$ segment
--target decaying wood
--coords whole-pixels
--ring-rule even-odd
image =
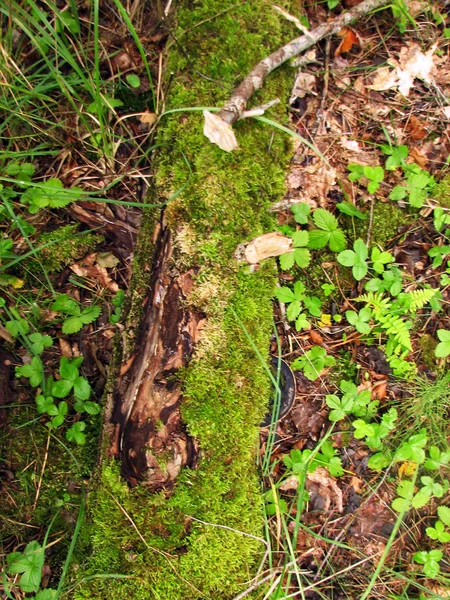
[[[114,405],[112,421],[115,426],[115,433],[110,453],[121,460],[122,474],[131,484],[143,483],[153,490],[171,488],[176,477],[183,466],[195,466],[197,450],[195,441],[186,432],[180,413],[181,389],[176,377],[177,370],[187,365],[198,337],[204,316],[186,309],[183,302],[190,290],[194,273],[171,274],[172,238],[170,231],[163,227],[159,235],[153,268],[153,279],[145,299],[145,310],[135,355],[130,367],[128,363],[114,393]]]
[[[289,60],[297,56],[324,38],[333,34],[371,11],[388,4],[391,0],[364,0],[362,3],[332,20],[297,38],[280,48],[258,63],[235,90],[232,96],[218,113],[214,114],[204,111],[205,117],[205,127],[204,132],[210,141],[217,144],[220,148],[229,151],[237,147],[237,142],[231,127],[243,115],[248,101],[253,94],[262,87],[265,78],[274,70]],[[222,136],[225,141],[221,142]]]
[[[136,241],[138,229],[137,227],[138,223],[134,222],[123,221],[116,217],[107,205],[96,202],[83,201],[79,201],[68,206],[67,209],[74,218],[93,229],[99,228],[102,234],[107,236],[113,240],[116,245],[116,249],[123,248],[129,252],[133,251]],[[132,214],[132,211],[128,211],[127,218]],[[101,214],[100,210],[104,211]]]

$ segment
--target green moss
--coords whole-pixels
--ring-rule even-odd
[[[418,338],[419,345],[421,350],[422,359],[425,364],[431,369],[435,368],[436,359],[435,354],[435,350],[438,343],[436,339],[432,335],[426,334],[421,334]]]
[[[404,225],[408,218],[408,214],[397,206],[391,203],[384,203],[379,201],[374,204],[370,230],[370,243],[371,247],[376,246],[386,249],[390,247],[394,238],[399,234],[398,230],[400,225]],[[366,241],[369,225],[369,219],[363,221],[355,220],[357,227],[357,236]],[[348,238],[353,239],[353,233]]]
[[[439,202],[440,206],[450,208],[450,175],[446,175],[436,186],[433,191],[433,198]]]
[[[260,423],[267,407],[270,387],[264,367],[259,361],[254,348],[267,357],[272,326],[271,299],[275,285],[274,262],[268,261],[256,273],[238,265],[233,255],[237,245],[275,227],[267,208],[282,196],[290,141],[285,135],[251,120],[240,122],[236,128],[240,149],[226,154],[204,138],[201,113],[187,112],[167,116],[159,133],[160,150],[156,175],[158,196],[171,199],[164,215],[174,233],[174,268],[181,271],[196,265],[197,281],[187,302],[206,313],[207,321],[190,365],[183,373],[183,396],[182,415],[189,433],[196,438],[201,449],[198,467],[184,470],[177,480],[173,495],[150,494],[142,487],[130,490],[120,481],[117,464],[104,463],[98,488],[90,495],[90,524],[83,534],[86,553],[90,552],[83,574],[120,573],[132,579],[91,580],[76,589],[74,598],[96,600],[114,598],[180,600],[198,598],[230,599],[244,589],[260,561],[265,547],[253,537],[262,534],[262,504],[256,462],[256,450]],[[179,9],[176,45],[170,49],[168,72],[176,72],[167,108],[221,105],[235,84],[261,59],[287,40],[291,31],[283,37],[282,27],[288,27],[269,6],[257,0],[237,5],[232,1],[204,0]],[[291,84],[284,69],[273,75],[253,105],[278,97],[283,99],[274,117],[285,121],[285,101]],[[150,262],[140,254],[141,265]]]
[[[79,225],[66,225],[58,228],[52,231],[39,236],[37,246],[44,246],[40,251],[39,260],[48,273],[54,273],[60,270],[67,265],[81,259],[88,253],[93,251],[97,245],[103,241],[103,236],[90,233],[77,234],[79,229]]]

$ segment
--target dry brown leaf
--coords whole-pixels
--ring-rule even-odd
[[[146,123],[144,124],[152,125],[156,122],[157,118],[156,114],[147,110],[141,114],[140,119],[139,119],[141,123]]]
[[[72,348],[69,342],[63,338],[59,338],[59,343],[60,349],[62,356],[64,356],[68,358],[72,358],[73,355]]]
[[[86,256],[83,260],[73,264],[69,267],[73,272],[81,277],[89,278],[98,282],[101,287],[109,289],[111,292],[115,293],[119,290],[119,286],[111,278],[108,274],[106,268],[102,267],[95,263],[98,254],[91,254]]]
[[[337,485],[333,477],[331,477],[326,469],[322,467],[318,467],[313,473],[307,473],[307,489],[309,484],[316,484],[318,487],[318,493],[324,501],[325,506],[325,510],[328,510],[334,500],[337,511],[341,513],[343,512],[343,495],[341,490]]]
[[[239,147],[233,130],[231,126],[223,121],[220,117],[204,109],[203,113],[205,121],[203,133],[209,140],[211,142],[219,146],[220,149],[229,152]]]
[[[367,88],[378,91],[383,91],[397,87],[399,91],[403,96],[407,97],[414,84],[414,79],[419,79],[431,85],[436,71],[436,66],[433,60],[433,55],[437,47],[436,43],[425,53],[422,52],[417,44],[413,43],[408,47],[403,47],[400,52],[398,61],[391,59],[388,61],[392,68],[388,67],[382,67],[377,69],[374,81]]]
[[[409,155],[412,160],[416,163],[423,169],[427,169],[428,163],[429,162],[428,158],[422,151],[415,147],[412,147],[410,150]]]
[[[316,84],[316,77],[311,74],[303,72],[299,72],[296,77],[291,96],[289,102],[291,104],[298,98],[304,98],[308,94],[316,94],[315,88]]]
[[[311,340],[314,344],[321,345],[322,345],[324,341],[322,336],[321,335],[321,334],[314,330],[310,330],[309,332],[309,336]]]
[[[358,37],[353,30],[349,27],[343,27],[338,33],[339,36],[343,38],[341,42],[335,51],[334,57],[340,56],[343,53],[348,52],[352,49],[353,45],[360,45]]]
[[[416,140],[420,140],[424,138],[427,134],[426,124],[424,122],[414,115],[411,116],[406,126],[406,130],[409,132],[411,139]]]
[[[288,491],[295,490],[297,489],[299,485],[299,481],[297,476],[293,475],[289,477],[278,487],[282,491]]]

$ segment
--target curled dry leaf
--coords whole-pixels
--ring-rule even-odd
[[[292,105],[297,98],[304,98],[308,94],[312,94],[316,95],[315,86],[316,88],[316,77],[313,75],[305,72],[299,71],[297,74],[289,102]]]
[[[239,147],[232,127],[216,115],[205,110],[203,112],[205,120],[203,133],[209,140],[211,142],[219,146],[220,149],[229,152]]]
[[[97,258],[97,254],[91,254],[86,256],[83,260],[73,264],[69,267],[73,272],[81,277],[84,277],[92,279],[98,282],[100,286],[108,289],[115,294],[119,288],[116,282],[114,282],[108,274],[106,268],[102,267],[98,264],[95,264]]]
[[[288,252],[292,249],[292,238],[286,236],[279,232],[271,232],[257,237],[247,244],[244,251],[245,260],[250,264],[256,264],[267,258],[279,256]]]
[[[156,122],[157,118],[156,114],[147,110],[141,114],[140,119],[139,119],[141,123],[146,123],[144,124],[152,125]]]
[[[353,45],[361,45],[358,37],[354,31],[349,27],[344,27],[338,32],[338,36],[343,37],[341,42],[335,51],[334,57],[340,56],[343,53],[348,52],[352,49]]]

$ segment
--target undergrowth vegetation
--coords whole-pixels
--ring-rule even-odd
[[[61,3],[13,0],[0,6],[3,36],[0,45],[0,396],[1,454],[3,595],[7,598],[99,600],[110,598],[181,600],[193,598],[283,600],[289,598],[383,598],[420,600],[450,597],[450,496],[449,389],[450,192],[448,128],[440,124],[430,135],[430,161],[413,143],[428,136],[423,124],[406,137],[399,115],[414,110],[394,94],[385,100],[392,123],[355,124],[354,140],[341,142],[352,158],[328,158],[301,135],[309,118],[300,95],[289,130],[284,102],[291,88],[288,66],[273,75],[254,103],[282,99],[269,117],[237,123],[240,150],[228,155],[209,145],[201,132],[200,109],[220,105],[253,64],[285,41],[291,27],[266,4],[207,1],[177,8],[177,25],[171,24],[162,6],[124,5],[118,0]],[[128,368],[137,352],[137,327],[152,276],[149,256],[163,222],[173,231],[173,272],[195,274],[185,303],[205,318],[192,361],[182,373],[166,372],[164,383],[182,383],[182,424],[200,447],[198,463],[180,472],[173,490],[128,486],[108,452],[111,398],[115,383],[106,366]],[[398,0],[389,7],[396,23],[391,29],[386,16],[364,30],[368,37],[389,30],[381,46],[401,44],[398,31],[427,47],[431,33],[440,59],[449,53],[448,16],[431,6],[412,16],[408,5]],[[296,160],[305,173],[320,165],[323,180],[334,181],[315,195],[297,198],[292,185],[275,222],[271,207],[285,192],[286,165],[292,152],[291,140],[306,153]],[[252,267],[239,262],[237,247],[275,229],[291,244],[278,258]],[[284,395],[280,357],[289,362],[297,388],[293,410],[278,423]],[[337,0],[301,8],[302,27],[341,8]],[[372,76],[372,59],[351,55],[344,69]],[[163,90],[160,50],[171,29],[167,72],[177,74]],[[449,100],[434,82],[427,89],[431,110]],[[271,425],[261,428],[271,393],[274,398]],[[271,370],[266,359],[272,331],[271,353],[278,356],[278,368]],[[339,74],[335,99],[352,89]],[[129,268],[138,230],[140,237],[132,281]],[[386,53],[386,68],[401,67]],[[343,117],[329,123],[334,135]],[[146,192],[148,179],[155,176],[155,188]],[[149,166],[155,148],[158,152],[152,172]]]

